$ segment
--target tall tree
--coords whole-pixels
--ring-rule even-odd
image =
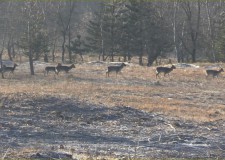
[[[22,37],[21,35],[20,46],[23,50],[24,49],[26,56],[27,54],[29,58],[30,68],[31,75],[34,75],[34,68],[33,64],[34,58],[38,59],[40,55],[40,54],[44,53],[48,51],[48,36],[44,29],[43,20],[43,13],[40,9],[37,1],[33,1],[31,2],[25,2],[25,5],[23,9],[23,13],[24,19],[23,18],[24,29]]]
[[[192,62],[196,62],[196,56],[197,50],[198,40],[200,29],[201,8],[201,4],[200,0],[198,0],[197,3],[197,5],[195,5],[195,2],[185,1],[187,2],[182,2],[182,7],[185,13],[187,20],[187,24],[188,34],[190,37],[190,44],[189,46],[183,41],[184,46],[187,52],[191,55],[192,61]],[[193,6],[194,4],[194,8]]]
[[[131,39],[130,43],[132,44],[131,46],[131,50],[137,53],[135,54],[139,56],[139,64],[142,65],[143,65],[143,58],[145,50],[145,38],[144,40],[145,32],[145,26],[144,22],[146,22],[146,15],[147,17],[146,9],[147,9],[145,5],[149,2],[145,2],[142,0],[137,0],[139,1],[134,0],[130,0],[128,5],[125,6],[130,10],[129,19],[131,26],[130,24],[129,29],[131,32]]]
[[[118,39],[121,33],[120,28],[121,22],[119,18],[121,16],[120,13],[121,8],[119,7],[123,5],[123,1],[119,0],[112,0],[106,3],[100,3],[100,6],[98,11],[94,13],[93,20],[89,22],[87,29],[88,35],[86,38],[88,47],[94,51],[96,51],[102,55],[103,60],[104,60],[109,56],[111,61],[115,61],[114,60],[115,53],[118,53],[119,49],[118,44]],[[99,57],[100,59],[100,54]]]
[[[155,7],[152,2],[130,0],[130,4],[126,6],[130,9],[130,17],[129,15],[130,23],[129,28],[131,36],[131,40],[130,42],[132,47],[131,50],[136,51],[138,56],[139,56],[139,64],[143,66],[143,56],[146,55],[148,56],[148,64],[146,65],[150,66],[163,51],[171,46],[171,43],[169,43],[171,35],[170,36],[171,30],[168,29],[171,28],[168,24],[164,23],[165,21],[160,13],[155,8]]]
[[[87,25],[87,35],[85,38],[86,43],[85,45],[87,50],[90,50],[88,51],[99,53],[98,55],[99,61],[102,57],[103,62],[105,59],[105,45],[104,38],[103,23],[105,12],[105,6],[104,2],[101,2],[100,1],[98,10],[94,11],[92,18]]]
[[[218,51],[217,56],[217,60],[225,62],[225,25],[224,23],[221,27],[220,31],[218,32],[220,33],[217,38],[215,43],[215,47],[217,50]]]
[[[114,57],[115,53],[118,53],[118,48],[117,41],[118,43],[117,38],[118,38],[120,33],[119,28],[119,27],[121,23],[119,20],[120,14],[120,7],[123,3],[123,1],[119,0],[112,0],[107,3],[106,4],[105,8],[104,23],[103,22],[104,27],[103,27],[105,34],[105,45],[108,50],[110,56],[110,60],[113,62],[114,61]]]
[[[71,45],[66,47],[69,48],[67,49],[71,51],[70,52],[80,55],[82,63],[83,61],[83,53],[85,49],[84,48],[84,43],[81,39],[81,35],[77,35],[77,38],[73,41],[71,41]]]
[[[71,41],[71,36],[72,32],[71,31],[72,21],[73,15],[75,11],[75,6],[76,2],[69,0],[68,2],[64,2],[60,4],[60,9],[58,13],[58,20],[59,18],[58,24],[60,25],[61,29],[61,34],[63,39],[62,42],[62,62],[64,62],[65,58],[66,40],[68,34],[68,44],[70,47]],[[69,58],[71,62],[71,51],[69,51]]]

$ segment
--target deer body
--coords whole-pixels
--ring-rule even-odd
[[[43,74],[48,75],[49,72],[55,72],[53,73],[58,74],[57,66],[58,67],[62,65],[59,63],[58,64],[56,67],[52,66],[46,66],[45,69],[45,73]]]
[[[158,77],[160,73],[164,73],[164,77],[167,73],[168,75],[173,69],[177,69],[176,68],[173,64],[170,68],[168,67],[157,67],[156,70],[156,79]]]
[[[57,67],[56,66],[57,73],[58,75],[58,73],[63,71],[64,72],[68,73],[72,68],[75,68],[75,65],[73,64],[69,66],[64,66],[59,63]]]
[[[14,71],[16,68],[16,66],[19,66],[15,63],[13,67],[8,67],[5,65],[4,64],[1,70],[1,72],[6,73],[4,72],[14,73]]]
[[[220,68],[219,72],[218,70],[206,70],[206,77],[210,76],[210,75],[214,77],[212,78],[217,77],[218,79],[218,75],[222,72],[224,72],[223,68]]]
[[[119,71],[120,72],[123,68],[123,67],[127,66],[123,63],[121,65],[113,66],[108,66],[108,70],[107,70],[106,74],[109,78],[109,73],[112,72],[116,72],[116,77]]]
[[[49,66],[47,66],[45,69],[45,75],[48,75],[49,72],[55,72],[55,74],[57,74],[57,70],[56,67],[51,66],[53,67]]]

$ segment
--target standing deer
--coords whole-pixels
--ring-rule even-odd
[[[55,72],[53,73],[58,74],[58,72],[57,67],[62,65],[59,63],[58,64],[56,67],[52,66],[49,66],[45,67],[45,71],[44,75],[48,75],[49,72]]]
[[[172,69],[176,69],[176,68],[173,64],[170,68],[168,67],[157,67],[156,70],[156,79],[158,77],[160,73],[164,73],[164,77],[167,73],[169,75],[170,72],[174,70]]]
[[[6,72],[12,73],[13,75],[14,71],[18,65],[17,65],[15,62],[13,67],[8,67],[5,65],[4,64],[1,70],[1,72],[5,73]]]
[[[4,78],[4,73],[8,72],[14,74],[14,71],[18,65],[17,65],[15,62],[13,67],[8,67],[5,65],[3,65],[1,69],[0,68],[0,72],[2,73],[2,78]]]
[[[57,72],[58,75],[60,71],[61,73],[62,71],[67,73],[73,68],[75,68],[75,66],[76,65],[72,64],[69,66],[64,66],[59,63],[57,67],[56,66]]]
[[[108,70],[106,72],[106,76],[109,77],[109,73],[112,72],[116,72],[116,78],[119,71],[120,73],[124,66],[125,67],[126,66],[125,63],[122,63],[122,64],[114,66],[108,66]]]
[[[206,78],[211,75],[212,77],[213,75],[213,78],[217,77],[218,79],[218,75],[222,72],[224,72],[223,68],[220,68],[220,70],[206,70]]]

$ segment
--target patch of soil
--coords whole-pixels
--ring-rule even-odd
[[[0,154],[5,158],[14,158],[19,156],[21,158],[33,158],[36,156],[41,156],[35,158],[45,158],[50,155],[57,155],[52,158],[60,158],[59,153],[63,152],[69,153],[74,157],[79,154],[84,154],[96,156],[121,157],[152,158],[225,158],[225,126],[224,120],[219,120],[214,122],[198,123],[180,120],[177,118],[140,110],[125,106],[119,106],[111,108],[103,106],[99,106],[80,101],[75,98],[64,98],[57,96],[46,95],[41,97],[36,97],[32,95],[28,94],[17,93],[12,95],[0,95],[0,105],[1,109],[0,116]],[[19,154],[24,148],[37,148],[33,151]],[[70,156],[65,158],[71,158]]]

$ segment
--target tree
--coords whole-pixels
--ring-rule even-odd
[[[29,58],[30,68],[31,75],[34,75],[34,71],[33,62],[34,60],[39,59],[40,55],[44,53],[48,52],[48,35],[46,31],[44,30],[43,17],[42,13],[38,7],[38,5],[37,1],[33,2],[25,2],[25,6],[23,10],[24,18],[25,18],[23,22],[25,24],[23,34],[21,37],[20,44],[20,48],[22,48],[25,52],[25,56],[26,54]]]
[[[138,53],[139,59],[139,64],[143,66],[143,61],[142,59],[145,54],[148,56],[148,64],[146,65],[150,66],[163,51],[165,51],[170,48],[172,44],[170,43],[171,39],[171,32],[173,32],[169,29],[171,28],[166,22],[163,17],[160,16],[154,7],[155,7],[152,2],[146,2],[141,0],[139,1],[134,0],[130,0],[130,5],[126,5],[130,9],[130,13],[129,20],[130,18],[129,26],[129,30],[131,39],[130,43],[132,47],[131,46],[131,50],[135,51]]]
[[[146,14],[147,9],[145,5],[149,2],[145,2],[142,0],[137,0],[139,1],[134,0],[130,0],[128,5],[127,3],[126,7],[129,9],[129,17],[128,15],[129,23],[129,28],[127,28],[130,32],[130,37],[131,37],[130,41],[131,47],[130,49],[134,52],[136,52],[135,54],[139,56],[139,64],[142,65],[143,65],[143,60],[144,52],[146,51],[145,48],[146,47],[145,42],[144,35],[145,37],[145,24],[147,16],[147,13]],[[148,13],[150,16],[151,14]]]
[[[217,40],[218,35],[220,37],[223,31],[221,30],[222,28],[220,27],[224,25],[224,12],[225,2],[220,1],[216,2],[213,3],[207,0],[204,0],[206,1],[202,4],[205,6],[206,13],[207,13],[205,17],[203,14],[203,21],[207,22],[201,26],[206,27],[202,29],[206,31],[204,37],[204,38],[206,41],[205,45],[204,43],[204,48],[206,48],[206,55],[209,60],[209,61],[214,62],[219,61],[221,56],[217,57],[218,54],[221,54],[217,52],[218,46],[216,47],[218,39]]]
[[[4,14],[2,14],[2,21],[1,25],[2,24],[1,28],[2,34],[2,44],[1,46],[2,48],[0,52],[0,56],[1,74],[2,78],[4,78],[3,65],[3,63],[2,58],[5,47],[6,39],[6,37],[8,33],[8,28],[7,26],[9,21],[9,17],[8,16],[10,4],[9,3],[1,2],[0,3],[2,7],[3,5],[3,8],[1,8]]]
[[[128,60],[129,61],[131,60],[132,54],[131,46],[132,42],[131,42],[134,37],[132,37],[133,27],[133,20],[130,16],[131,12],[130,9],[128,9],[127,5],[130,3],[126,2],[123,2],[121,6],[120,4],[120,7],[119,12],[118,10],[120,16],[118,18],[119,25],[118,26],[119,33],[117,39],[118,50],[120,54],[120,56],[123,56],[123,60],[124,62]]]
[[[187,24],[188,34],[190,37],[190,44],[188,47],[187,43],[184,42],[184,40],[183,40],[183,44],[187,52],[191,55],[192,61],[192,62],[196,62],[196,55],[197,45],[200,29],[200,23],[201,13],[200,15],[201,8],[201,4],[200,0],[197,1],[196,12],[196,16],[194,17],[194,9],[192,6],[194,2],[186,1],[187,2],[182,2],[182,7],[185,13],[187,20]],[[192,49],[189,49],[190,48]]]
[[[110,59],[113,63],[114,59],[115,53],[118,53],[119,49],[118,48],[118,40],[117,40],[120,34],[120,30],[119,30],[121,22],[119,21],[120,13],[120,6],[122,6],[123,2],[124,1],[118,0],[112,0],[105,4],[105,14],[103,18],[103,26],[104,36],[105,48],[108,53],[109,53]]]
[[[103,24],[104,17],[105,13],[105,6],[104,2],[100,2],[102,3],[99,3],[99,7],[98,10],[93,13],[93,17],[92,20],[90,20],[87,26],[87,33],[88,33],[86,37],[85,38],[86,43],[85,44],[86,50],[90,50],[88,51],[99,53],[99,61],[102,57],[103,62],[105,59],[105,43],[103,37],[104,37]]]
[[[81,59],[83,63],[83,57],[84,47],[84,43],[81,39],[81,36],[79,35],[77,35],[77,38],[73,41],[71,41],[71,45],[66,47],[69,48],[67,49],[71,52],[76,53],[74,54],[79,54],[81,58]]]
[[[94,19],[89,22],[87,29],[88,36],[86,36],[87,46],[90,50],[95,51],[101,54],[103,59],[104,60],[106,60],[109,56],[111,61],[114,61],[114,58],[115,54],[119,52],[119,39],[121,31],[120,28],[122,22],[119,19],[121,15],[120,10],[121,10],[120,6],[123,6],[124,1],[118,0],[112,0],[106,3],[101,2],[98,11],[94,13],[93,18]],[[100,60],[100,56],[99,54],[99,58]]]
[[[219,30],[219,33],[215,41],[215,47],[218,52],[215,56],[216,56],[216,60],[225,62],[225,23],[222,23]]]
[[[75,2],[74,2],[71,0],[68,2],[64,2],[64,9],[62,5],[60,5],[59,9],[61,10],[58,13],[58,24],[60,25],[61,29],[61,34],[63,38],[62,45],[62,62],[64,62],[65,58],[66,41],[66,37],[68,34],[68,44],[70,48],[71,40],[71,31],[73,14],[75,10]],[[71,62],[71,53],[69,50],[69,58]]]

